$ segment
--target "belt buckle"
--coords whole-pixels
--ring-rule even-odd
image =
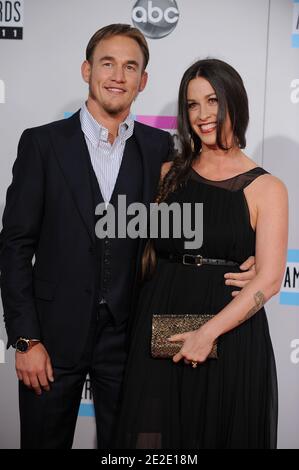
[[[191,265],[202,266],[202,261],[203,257],[200,255],[196,255],[184,254],[183,257],[183,265]],[[190,258],[194,261],[193,262],[189,262],[185,259],[189,257]]]

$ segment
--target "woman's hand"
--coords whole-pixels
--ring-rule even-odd
[[[178,363],[182,358],[188,363],[200,363],[204,362],[207,358],[213,347],[214,342],[216,339],[211,333],[209,329],[205,327],[207,324],[197,330],[171,336],[168,341],[175,342],[182,342],[183,340],[183,345],[179,352],[173,357],[173,362]]]

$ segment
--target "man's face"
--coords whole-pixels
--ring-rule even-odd
[[[95,112],[103,113],[112,117],[125,117],[129,112],[132,103],[140,91],[144,89],[147,79],[147,73],[143,71],[144,58],[141,49],[136,41],[126,36],[115,36],[100,41],[94,51],[91,62],[85,61],[82,65],[82,74],[83,78],[89,85],[89,94],[88,103],[91,104]]]

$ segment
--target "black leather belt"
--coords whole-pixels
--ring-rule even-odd
[[[161,253],[157,253],[158,258],[166,259],[173,262],[181,263],[184,265],[189,265],[200,266],[204,265],[225,266],[239,266],[239,263],[232,261],[221,259],[217,259],[205,258],[200,255],[181,254]]]

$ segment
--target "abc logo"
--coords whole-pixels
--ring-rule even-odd
[[[174,30],[178,22],[179,17],[179,13],[176,1],[174,0],[137,0],[132,11],[132,19],[134,26],[141,30],[144,34],[146,36],[153,39],[159,39],[168,35]]]

